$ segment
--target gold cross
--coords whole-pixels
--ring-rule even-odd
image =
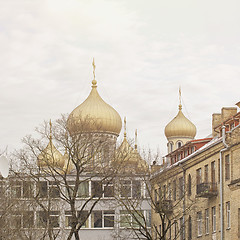
[[[179,102],[181,106],[181,85],[179,88]]]
[[[96,66],[94,61],[94,57],[93,59],[92,65],[93,67],[93,71],[94,79],[95,81],[95,70]]]

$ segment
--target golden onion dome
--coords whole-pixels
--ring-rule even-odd
[[[165,135],[167,138],[178,137],[183,137],[194,138],[196,134],[196,126],[189,120],[185,117],[181,110],[182,110],[182,106],[180,103],[179,107],[179,111],[176,117],[169,123],[167,125],[165,128]]]
[[[86,100],[72,111],[68,118],[68,128],[71,134],[82,132],[101,132],[114,134],[118,136],[120,132],[122,127],[122,123],[121,118],[117,111],[103,100],[99,94],[97,90],[97,81],[93,79],[92,84],[92,89],[89,95]]]
[[[39,154],[38,159],[38,166],[41,167],[56,167],[62,169],[63,169],[65,162],[63,156],[56,148],[52,142],[52,138],[50,136],[50,140],[46,148]]]

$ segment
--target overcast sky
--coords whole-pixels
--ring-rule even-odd
[[[9,151],[21,147],[21,140],[25,135],[33,133],[35,128],[45,120],[55,120],[63,113],[68,113],[85,100],[91,90],[92,70],[92,58],[95,57],[96,71],[96,78],[98,82],[98,90],[103,99],[117,110],[122,117],[127,116],[128,137],[134,137],[134,130],[138,128],[138,144],[143,148],[160,149],[162,155],[166,153],[166,140],[163,127],[178,113],[178,89],[181,84],[183,101],[183,112],[197,127],[197,138],[205,137],[211,133],[211,114],[220,111],[222,106],[232,106],[240,100],[240,0],[232,0],[120,0],[0,0],[0,80],[1,84],[0,105],[1,128],[0,133],[0,150],[8,146]]]

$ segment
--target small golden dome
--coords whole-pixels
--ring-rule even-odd
[[[101,132],[114,134],[118,136],[120,132],[122,127],[122,123],[121,118],[117,111],[104,101],[100,96],[97,90],[97,81],[93,79],[92,84],[92,89],[89,95],[86,100],[72,111],[68,118],[68,129],[72,134],[82,132]]]
[[[56,167],[62,169],[63,169],[65,163],[64,160],[63,156],[56,148],[52,142],[52,140],[50,136],[50,140],[46,148],[39,154],[38,159],[38,166],[41,167]]]
[[[181,110],[182,108],[181,103],[179,106],[179,111],[176,117],[169,123],[167,125],[165,128],[165,135],[167,138],[176,137],[183,137],[194,138],[196,134],[196,126],[189,120],[185,117]]]

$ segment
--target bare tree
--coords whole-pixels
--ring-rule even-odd
[[[80,239],[80,229],[86,226],[90,215],[104,194],[109,194],[112,189],[113,180],[121,167],[121,163],[126,156],[118,154],[115,150],[116,144],[109,135],[101,132],[97,133],[86,132],[79,130],[69,132],[67,120],[64,116],[53,124],[46,123],[36,130],[40,135],[39,140],[27,135],[24,139],[25,148],[17,152],[14,157],[15,161],[20,161],[20,167],[14,170],[15,177],[21,182],[24,189],[27,183],[32,190],[32,194],[28,201],[31,203],[31,211],[34,212],[34,228],[37,228],[38,239],[55,239],[59,238],[72,239]],[[85,122],[80,125],[89,124],[89,119]],[[64,219],[60,216],[65,216],[65,223],[60,222]],[[119,166],[116,168],[116,161]]]
[[[117,203],[121,206],[123,215],[119,220],[123,228],[132,229],[132,239],[145,239],[152,240],[159,239],[163,240],[172,239],[176,239],[180,236],[184,238],[186,226],[191,227],[191,219],[189,219],[188,214],[194,206],[194,200],[189,193],[189,188],[187,182],[184,177],[184,172],[178,183],[174,180],[170,182],[163,181],[157,184],[157,189],[154,181],[149,182],[153,171],[146,168],[142,175],[135,172],[128,172],[128,177],[133,182],[137,180],[142,183],[139,187],[132,185],[132,194],[129,194],[129,188],[125,187],[125,194],[124,191],[124,186],[119,190],[121,193],[115,196],[117,199]],[[154,214],[159,219],[151,222],[151,216],[145,211],[146,207],[146,202]],[[166,168],[166,164],[162,164],[155,167],[164,169]],[[154,156],[155,163],[159,156]],[[122,239],[126,239],[130,236],[123,236]]]

